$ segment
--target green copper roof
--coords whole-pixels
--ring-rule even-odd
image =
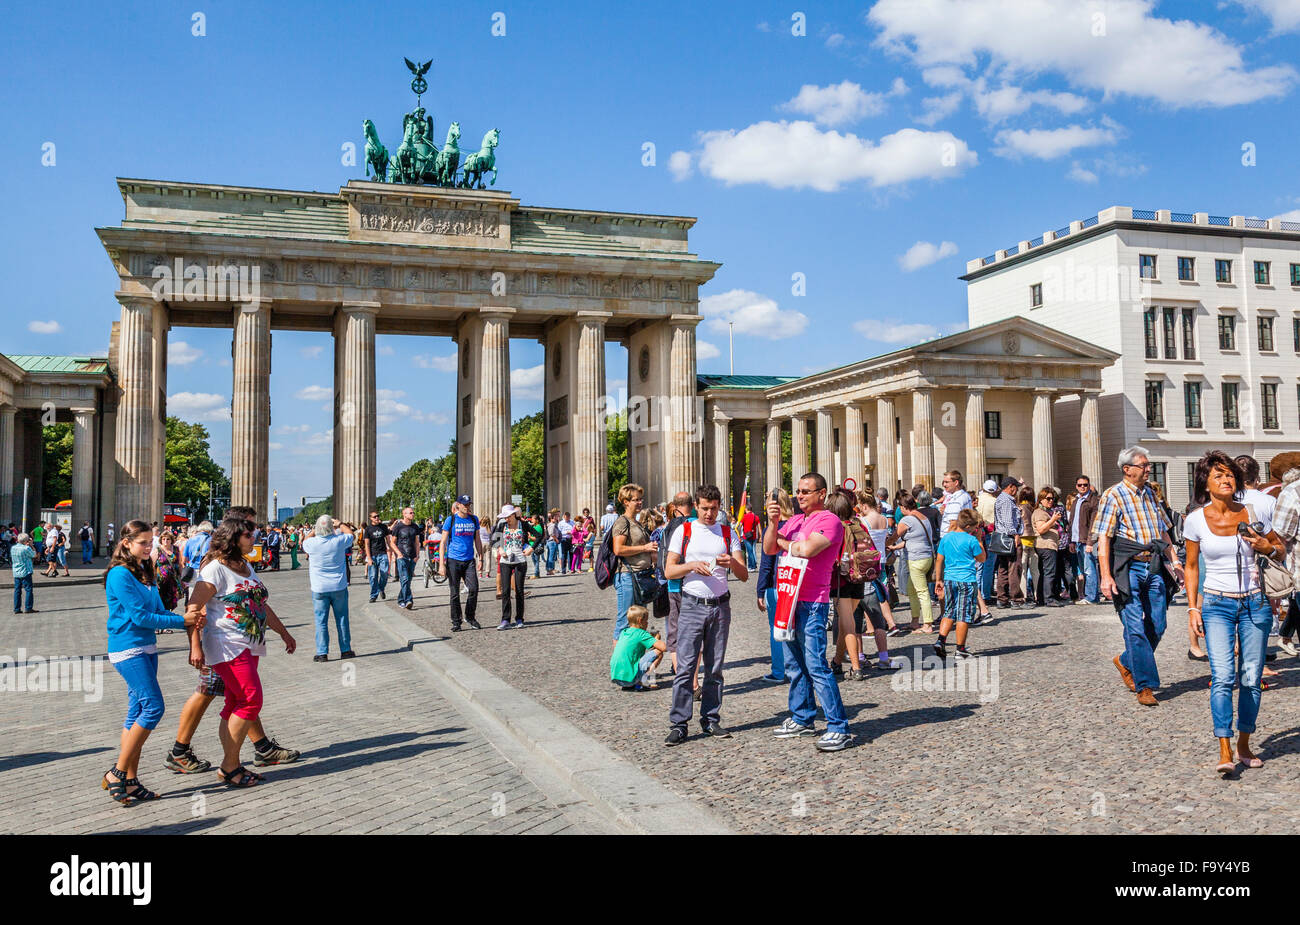
[[[763,390],[788,383],[801,377],[787,376],[724,375],[707,375],[699,374],[697,378],[697,389],[702,390],[710,388],[742,389]]]
[[[77,373],[95,375],[105,375],[108,371],[108,358],[92,357],[34,355],[5,355],[9,359],[26,372],[37,373]]]

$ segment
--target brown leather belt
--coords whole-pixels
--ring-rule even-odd
[[[1131,557],[1132,561],[1145,562],[1151,561],[1153,557],[1153,553],[1148,551],[1142,553],[1136,554]]]

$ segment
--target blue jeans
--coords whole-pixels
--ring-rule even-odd
[[[1132,673],[1136,689],[1159,689],[1159,679],[1154,653],[1166,628],[1166,612],[1167,604],[1164,581],[1159,573],[1153,574],[1149,571],[1147,563],[1134,561],[1129,564],[1129,579],[1130,597],[1120,615],[1124,631],[1125,651],[1120,657],[1121,663]]]
[[[1085,552],[1083,543],[1077,543],[1074,555],[1077,574],[1082,574],[1085,580],[1084,587],[1084,599],[1091,603],[1101,603],[1099,588],[1099,573],[1098,558],[1096,552],[1090,553]]]
[[[634,579],[632,573],[625,571],[620,571],[615,574],[614,582],[617,598],[617,610],[616,621],[612,638],[617,641],[624,630],[628,627],[627,610],[633,602],[633,589]]]
[[[755,541],[747,538],[743,543],[746,559],[747,567],[750,571],[757,569],[756,548]]]
[[[1234,683],[1239,684],[1237,726],[1239,733],[1254,733],[1261,699],[1261,679],[1273,614],[1267,599],[1259,590],[1244,599],[1222,597],[1208,590],[1202,598],[1202,618],[1205,634],[1205,645],[1211,668],[1210,704],[1215,737],[1228,739],[1233,733],[1232,691]],[[1233,649],[1239,645],[1239,653]]]
[[[989,554],[981,567],[980,579],[982,596],[987,604],[995,599],[994,583],[997,571],[998,556]]]
[[[540,578],[540,568],[543,552],[541,545],[533,546],[531,556],[534,568],[534,578]]]
[[[332,607],[339,638],[340,652],[351,651],[348,594],[346,589],[330,592],[312,592],[312,598],[316,629],[315,636],[317,655],[327,655],[329,648],[329,615]]]
[[[157,678],[158,657],[156,653],[138,655],[113,664],[128,686],[128,708],[123,729],[130,729],[137,724],[147,730],[155,729],[164,715],[164,702]]]
[[[368,575],[370,586],[370,599],[376,599],[380,593],[384,592],[388,578],[389,566],[387,553],[372,556],[372,563],[368,570]]]
[[[82,558],[83,564],[92,564],[94,546],[90,543],[82,543],[81,546]]]
[[[819,700],[826,718],[827,731],[848,734],[848,725],[838,686],[826,659],[827,635],[826,627],[830,604],[801,601],[796,606],[794,623],[795,641],[782,643],[786,650],[785,666],[791,675],[789,706],[795,721],[805,726],[813,726]]]
[[[20,613],[20,603],[25,592],[25,608],[28,612],[34,609],[33,592],[33,576],[30,574],[14,578],[14,613]]]
[[[548,540],[546,546],[546,567],[548,575],[553,573],[558,552],[559,552],[559,544],[553,540]]]
[[[783,643],[775,639],[769,630],[769,635],[771,666],[771,676],[778,679],[784,680],[786,676],[785,669],[786,649]],[[777,602],[777,593],[775,587],[767,589],[764,593],[770,631],[774,626],[774,618]]]
[[[414,571],[415,559],[399,556],[396,561],[396,573],[399,583],[398,605],[414,601],[411,589],[411,581]]]

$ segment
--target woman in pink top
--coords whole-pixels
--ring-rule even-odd
[[[582,568],[584,544],[587,536],[587,523],[580,518],[576,522],[572,535],[573,549],[570,566],[570,570],[574,572],[580,572]]]

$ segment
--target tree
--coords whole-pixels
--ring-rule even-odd
[[[628,450],[627,411],[625,409],[619,413],[606,416],[607,469],[608,481],[606,489],[606,499],[613,499],[618,491],[629,480]],[[603,510],[604,504],[603,500],[596,505]]]
[[[311,524],[322,514],[333,514],[333,495],[324,499],[311,502],[304,506],[295,520],[302,521]]]
[[[447,453],[436,460],[422,459],[415,462],[395,478],[391,488],[377,499],[376,508],[385,519],[398,517],[403,508],[409,505],[414,508],[417,521],[432,516],[436,518],[449,513],[446,497],[456,494],[455,473],[455,446],[454,441],[449,444]]]
[[[72,423],[56,423],[42,427],[43,457],[41,507],[54,508],[59,502],[71,498],[71,475],[74,437]]]
[[[209,431],[202,424],[186,422],[169,415],[165,420],[166,439],[165,446],[164,501],[176,503],[185,503],[196,516],[201,512],[205,515],[209,496],[229,497],[230,482],[223,469],[210,457]]]
[[[522,496],[525,511],[536,512],[542,511],[544,506],[545,471],[545,436],[543,415],[541,411],[516,421],[512,428],[512,492]]]

